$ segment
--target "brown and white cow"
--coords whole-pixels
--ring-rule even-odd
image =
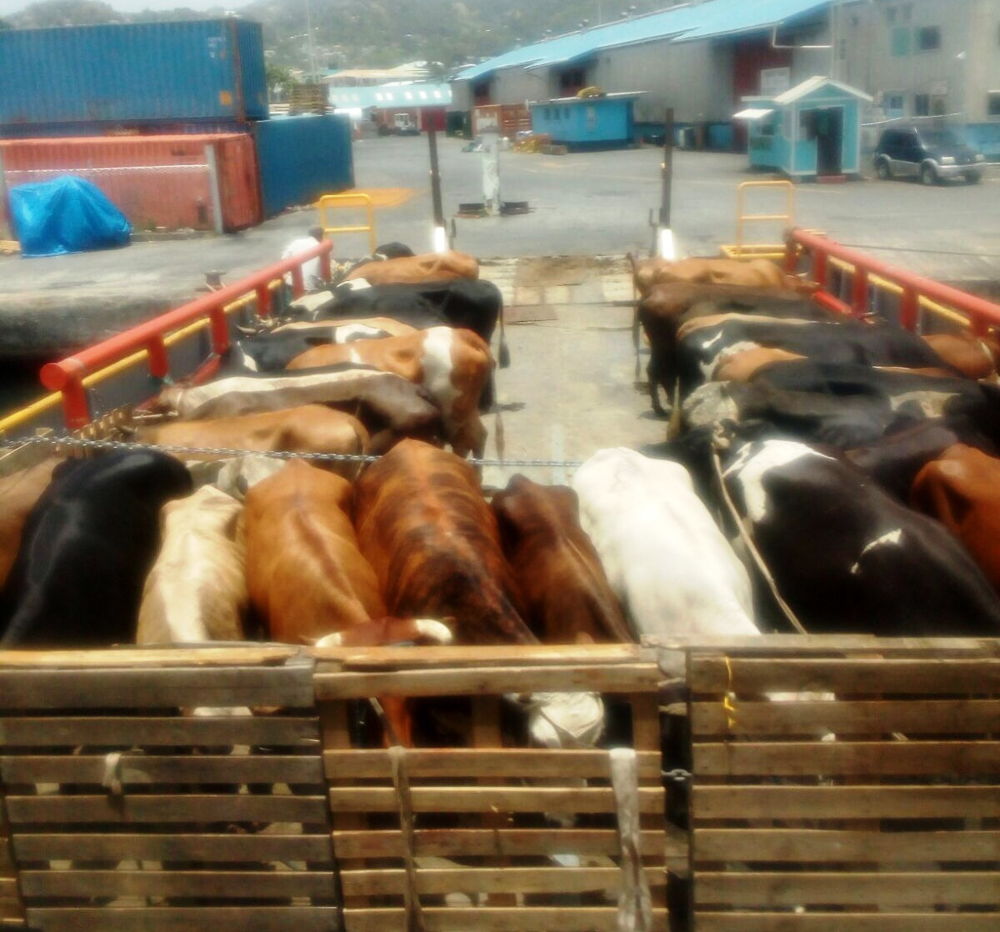
[[[479,275],[479,264],[476,258],[468,254],[452,250],[444,253],[433,253],[368,262],[354,268],[346,276],[345,281],[363,279],[372,285],[397,284],[413,284],[461,279],[477,279]]]
[[[488,345],[471,330],[434,327],[408,336],[362,341],[344,346],[323,345],[312,348],[291,361],[288,370],[301,370],[347,363],[372,366],[383,371],[395,373],[423,387],[441,409],[446,437],[456,454],[481,456],[485,447],[486,431],[479,417],[479,399],[495,365]]]
[[[363,454],[367,451],[369,436],[363,425],[353,416],[320,405],[312,404],[297,407],[235,417],[176,422],[163,425],[140,427],[135,434],[140,442],[164,446],[231,449],[259,452],[284,451],[310,453]],[[334,462],[329,465],[330,470],[353,476],[357,471],[357,464],[352,462]],[[215,454],[191,454],[191,459],[219,459]]]
[[[292,461],[283,469],[253,486],[245,497],[246,575],[251,603],[273,639],[286,643],[346,646],[399,641],[446,643],[452,638],[445,624],[424,619],[388,619],[375,572],[360,551],[351,520],[352,486],[344,479],[299,461]],[[399,741],[412,743],[409,721],[402,703],[383,702]]]
[[[498,519],[504,552],[518,582],[528,620],[538,637],[546,643],[611,642],[630,642],[633,637],[616,598],[609,585],[597,552],[580,525],[578,500],[575,491],[565,486],[542,486],[521,475],[515,475],[509,481],[506,489],[494,495],[491,504]]]

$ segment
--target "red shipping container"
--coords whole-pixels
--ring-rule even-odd
[[[261,219],[257,162],[253,138],[247,134],[200,134],[196,135],[73,137],[0,140],[0,155],[7,186],[48,180],[65,173],[85,178],[99,187],[130,221],[137,232],[159,229],[237,230],[257,224]]]

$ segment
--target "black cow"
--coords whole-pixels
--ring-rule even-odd
[[[28,517],[19,554],[0,596],[0,646],[89,647],[133,641],[143,583],[159,546],[159,510],[166,501],[191,492],[191,476],[179,460],[156,451],[113,452],[93,459],[67,461],[55,470],[53,481]]]
[[[1000,598],[961,545],[940,523],[911,511],[877,487],[863,473],[840,459],[791,441],[753,441],[735,448],[725,461],[725,481],[740,512],[749,520],[755,542],[781,593],[811,633],[870,633],[882,636],[1000,636]]]

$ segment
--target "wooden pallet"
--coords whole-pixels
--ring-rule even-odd
[[[698,932],[836,932],[843,930],[982,932],[1000,927],[1000,659],[996,643],[954,642],[909,645],[870,641],[871,648],[788,656],[765,647],[732,651],[690,651],[688,672],[694,779],[690,804],[695,928]],[[789,701],[767,701],[764,693],[802,693]],[[803,694],[834,692],[836,702]]]

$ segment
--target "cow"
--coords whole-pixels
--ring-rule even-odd
[[[159,544],[159,511],[164,502],[189,494],[192,482],[181,461],[155,450],[132,452],[113,452],[92,459],[68,460],[53,471],[52,482],[29,515],[24,527],[22,546],[0,595],[0,646],[23,646],[84,648],[131,642],[134,638],[143,584]]]
[[[311,404],[325,404],[357,416],[371,436],[369,449],[376,453],[388,448],[400,436],[413,436],[432,441],[442,437],[441,412],[420,386],[398,375],[373,368],[351,368],[327,371],[311,370],[295,374],[284,373],[271,376],[248,376],[219,379],[197,386],[174,385],[162,390],[152,410],[176,415],[185,420],[232,417]]]
[[[810,633],[867,633],[883,636],[997,636],[1000,632],[1000,600],[986,578],[954,537],[939,523],[908,508],[877,487],[864,473],[837,457],[794,441],[769,439],[734,445],[725,456],[723,476],[737,508],[749,526],[755,543],[780,592]]]
[[[330,338],[322,342],[345,343],[357,339],[404,335],[413,332],[416,328],[406,323],[390,317],[378,316],[367,318],[356,318],[310,321],[292,321],[279,324],[267,332],[273,335],[292,332],[297,332],[305,336],[325,336]]]
[[[940,334],[925,334],[921,337],[946,364],[968,378],[977,379],[995,379],[997,375],[997,362],[1000,357],[1000,340],[993,334],[981,336],[968,332]]]
[[[749,576],[697,494],[687,471],[679,463],[650,459],[630,449],[601,449],[577,469],[570,482],[579,497],[581,523],[601,559],[609,581],[638,637],[669,637],[683,635],[757,635]]]
[[[636,287],[641,295],[647,295],[656,284],[679,282],[697,284],[731,285],[749,288],[761,288],[811,290],[809,286],[795,276],[784,273],[779,266],[769,260],[757,259],[749,261],[714,257],[693,257],[679,260],[670,260],[655,258],[633,263],[633,276]]]
[[[161,510],[162,545],[145,582],[136,630],[136,644],[153,644],[242,640],[245,635],[244,623],[248,601],[245,573],[245,551],[241,525],[242,505],[231,496],[211,486],[205,486],[189,496],[167,502]]]
[[[479,274],[479,263],[472,255],[451,250],[444,253],[433,253],[375,261],[356,266],[348,272],[345,281],[363,279],[371,285],[394,284],[411,284],[459,279],[477,279]]]
[[[0,479],[0,587],[2,587],[19,552],[24,525],[30,512],[51,482],[53,470],[63,461],[64,457],[52,456]]]
[[[534,644],[539,642],[522,617],[520,592],[502,552],[497,519],[485,501],[473,467],[455,455],[416,440],[405,439],[364,471],[356,482],[355,523],[361,550],[375,569],[390,616],[399,617],[453,618],[456,644]],[[572,694],[570,699],[545,694],[533,696],[529,709],[530,732],[537,743],[558,744],[567,733],[586,743],[595,740],[603,725],[603,706],[594,694]]]
[[[1000,459],[964,444],[956,444],[945,449],[940,456],[925,465],[914,479],[909,502],[916,508],[941,522],[964,546],[996,590],[1000,591],[1000,465]]]
[[[246,575],[250,599],[272,639],[286,643],[334,646],[384,642],[389,639],[424,642],[449,643],[452,635],[444,624],[428,619],[389,620],[374,570],[360,551],[350,518],[352,487],[346,480],[297,460],[250,488],[245,498]],[[385,702],[396,740],[411,746],[411,728],[401,702]]]
[[[494,364],[487,344],[472,331],[437,327],[406,336],[360,342],[346,346],[318,346],[293,359],[287,369],[295,371],[344,363],[371,365],[383,371],[395,373],[423,387],[441,410],[446,438],[458,456],[481,456],[485,448],[486,432],[478,414],[479,400]]]
[[[234,417],[175,422],[154,426],[141,426],[136,431],[136,439],[142,443],[183,448],[212,448],[258,452],[289,452],[358,455],[366,453],[369,441],[368,433],[360,422],[350,415],[315,403],[291,408]],[[357,463],[350,461],[333,461],[328,465],[331,470],[352,476],[357,472]],[[183,454],[190,459],[217,459],[225,454],[204,453]]]
[[[493,495],[491,504],[498,520],[503,550],[521,591],[527,621],[538,638],[547,643],[608,642],[628,642],[634,638],[609,585],[598,555],[579,523],[579,508],[576,493],[566,486],[542,486],[520,474],[509,479],[506,489]]]

